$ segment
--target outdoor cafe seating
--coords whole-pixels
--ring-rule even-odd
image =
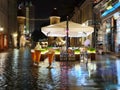
[[[47,47],[41,48],[43,47],[40,48],[41,54],[40,61],[44,61],[47,57],[46,53],[50,50],[48,49],[51,48],[55,51],[55,58],[53,58],[57,61],[78,61],[88,59],[95,60],[95,55],[96,53],[94,48],[79,47],[68,47],[67,51],[66,48],[66,46],[62,46],[64,47]]]

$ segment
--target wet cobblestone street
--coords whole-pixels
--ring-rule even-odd
[[[48,62],[47,59],[44,60],[40,62],[39,67],[37,67],[33,66],[31,56],[30,50],[27,46],[26,48],[14,49],[10,49],[9,51],[0,53],[0,90],[120,90],[120,60],[117,58],[107,55],[98,55],[96,61],[89,61],[87,65],[83,62],[77,61],[72,61],[68,63],[59,61],[54,61],[52,65],[53,67],[52,69],[48,69],[47,66],[48,66]]]

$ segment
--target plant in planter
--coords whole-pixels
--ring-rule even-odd
[[[87,52],[88,50],[88,53],[96,53],[96,49],[94,48],[88,48]]]
[[[91,60],[95,60],[96,49],[94,48],[88,48],[88,50],[87,50],[90,56]]]
[[[79,49],[75,49],[75,54],[80,54],[80,50]]]

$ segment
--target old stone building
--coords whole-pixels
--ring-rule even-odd
[[[120,43],[119,39],[120,41],[119,35],[120,37],[120,31],[119,33],[120,29],[119,31],[120,27],[119,29],[120,17],[120,1],[118,0],[103,0],[97,4],[94,8],[95,8],[96,12],[99,12],[100,17],[101,21],[101,25],[100,29],[101,27],[100,31],[104,33],[101,34],[101,38],[103,41],[103,48],[105,52],[116,52],[116,53],[120,52]]]
[[[17,1],[15,0],[0,0],[0,51],[7,49],[9,46],[8,45],[12,44],[12,36],[16,31],[17,22],[16,18],[17,14],[17,7],[16,9]]]
[[[71,17],[71,21],[78,22],[76,23],[84,24],[89,26],[93,26],[94,28],[93,23],[93,3],[94,5],[93,0],[85,0],[82,4],[76,7],[75,6],[74,13],[74,14],[72,18]],[[87,37],[83,37],[71,39],[73,40],[71,41],[76,43],[74,44],[81,45],[82,45],[86,39],[90,39],[92,42],[93,37],[92,39],[92,34]],[[95,44],[93,42],[90,44]]]

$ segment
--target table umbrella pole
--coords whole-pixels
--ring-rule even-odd
[[[67,16],[66,29],[66,47],[67,59],[68,62],[68,42],[69,30],[69,25],[68,27],[69,23],[68,25],[69,20],[68,22],[68,16]]]

